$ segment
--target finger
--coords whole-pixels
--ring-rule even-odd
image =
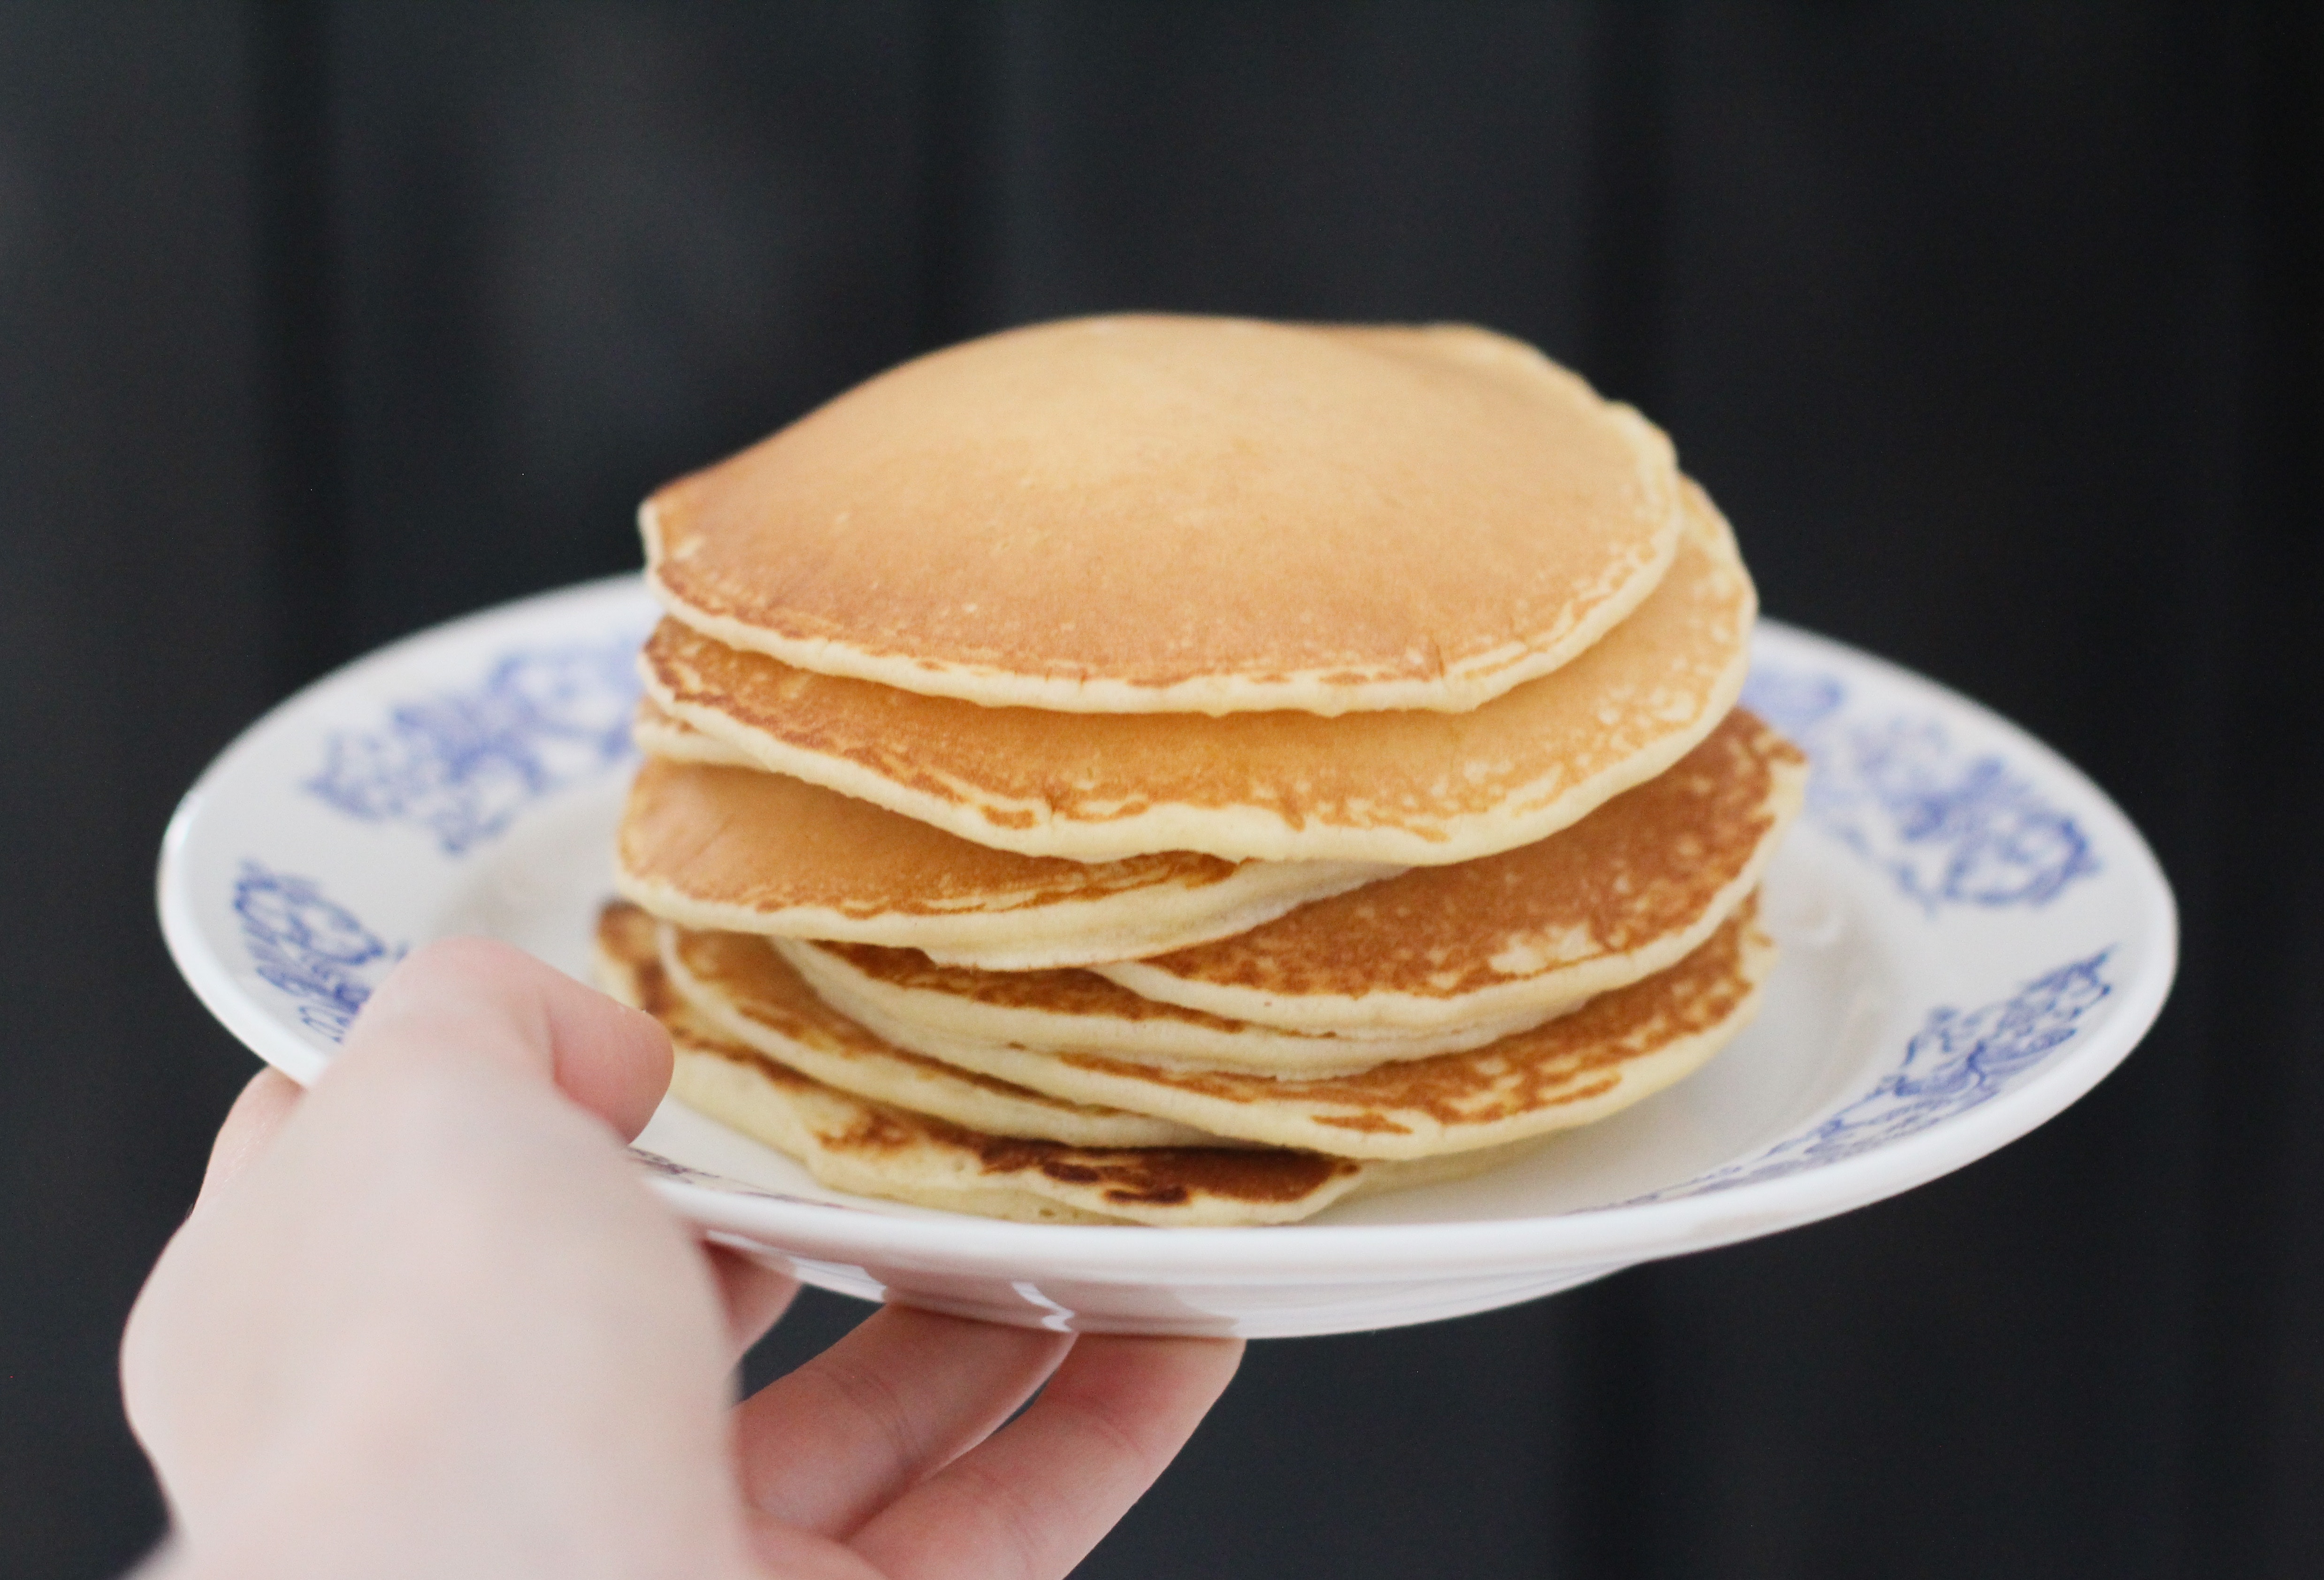
[[[651,1017],[613,1002],[513,947],[481,938],[453,938],[425,945],[399,965],[371,997],[350,1032],[339,1065],[368,1059],[391,1048],[406,1058],[420,1049],[448,1058],[480,1057],[551,1077],[575,1101],[604,1120],[628,1141],[642,1129],[668,1087],[672,1058],[667,1036]]]
[[[1073,1568],[1166,1468],[1230,1381],[1241,1356],[1240,1341],[1092,1336],[1083,1338],[1030,1409],[1007,1429],[936,1474],[867,1523],[848,1544],[892,1580],[986,1580],[991,1576],[1062,1576]]]
[[[781,1318],[799,1289],[798,1280],[729,1246],[706,1242],[702,1247],[716,1282],[726,1315],[733,1357],[737,1362]]]
[[[230,1109],[214,1141],[196,1204],[197,1207],[209,1200],[263,1151],[296,1108],[302,1090],[286,1076],[270,1067],[263,1069],[246,1084]]]
[[[821,1356],[761,1391],[736,1411],[736,1438],[745,1497],[775,1520],[828,1537],[845,1537],[890,1501],[991,1435],[1053,1372],[1073,1342],[1069,1335],[974,1322],[892,1306],[875,1314]]]
[[[758,1511],[746,1508],[746,1536],[758,1574],[787,1580],[889,1580],[859,1555],[843,1544],[782,1523]]]

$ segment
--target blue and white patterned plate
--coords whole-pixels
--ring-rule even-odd
[[[1232,1231],[1049,1227],[991,1222],[835,1195],[785,1159],[669,1104],[639,1142],[641,1165],[672,1206],[718,1238],[787,1263],[812,1283],[1002,1320],[1115,1331],[1313,1334],[1419,1322],[1514,1303],[1637,1262],[1763,1234],[1880,1199],[1975,1160],[2064,1109],[2126,1056],[2159,1012],[2175,968],[2175,916],[2170,891],[2139,835],[2093,785],[2034,739],[1955,695],[1853,650],[1771,624],[1760,630],[1749,701],[1807,748],[1815,762],[1807,810],[1768,878],[1766,914],[1784,951],[1760,1020],[1706,1070],[1666,1093],[1480,1178],[1342,1205],[1298,1227]],[[518,603],[407,640],[319,682],[255,725],[199,780],[170,827],[159,876],[163,929],[180,970],[218,1018],[263,1058],[303,1082],[318,1076],[371,989],[413,943],[456,931],[493,933],[579,974],[595,906],[609,891],[610,836],[627,777],[633,651],[653,613],[632,577]]]

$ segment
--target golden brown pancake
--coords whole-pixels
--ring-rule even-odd
[[[674,762],[742,767],[756,767],[751,756],[670,716],[649,698],[641,698],[635,707],[632,730],[632,740],[641,756]]]
[[[1751,1020],[1774,950],[1757,924],[1756,901],[1748,901],[1701,947],[1663,973],[1599,997],[1572,1012],[1472,1051],[1386,1064],[1359,1073],[1311,1079],[1279,1079],[1245,1073],[1172,1069],[1096,1051],[1064,1054],[963,1043],[951,1050],[946,1061],[1070,1101],[1165,1117],[1213,1134],[1358,1158],[1416,1159],[1499,1146],[1600,1119],[1666,1086],[1701,1066]],[[738,957],[732,975],[696,975],[687,999],[724,1032],[755,1047],[769,1048],[770,1004],[786,1003],[797,991],[790,969],[771,947]]]
[[[1696,947],[1756,885],[1803,797],[1807,766],[1802,753],[1739,707],[1673,769],[1617,797],[1577,824],[1531,845],[1448,867],[1426,867],[1302,908],[1238,936],[1158,957],[1097,966],[1097,973],[1140,995],[1239,1021],[1308,1032],[1418,1031],[1549,1013],[1663,969]]]
[[[832,1010],[802,985],[787,1000],[765,997],[762,1024],[780,1039],[779,1057],[788,1067],[835,1089],[1000,1135],[1101,1146],[1217,1145],[1220,1140],[1167,1121],[1058,1100],[1001,1080],[950,1067],[886,1043]],[[692,980],[670,928],[628,903],[615,901],[602,910],[597,932],[599,954],[625,959],[650,951],[660,961],[661,980],[683,992]],[[760,948],[759,941],[743,934],[696,933],[686,935],[687,953],[715,961],[721,951]]]
[[[1688,487],[1688,529],[1672,570],[1636,612],[1577,659],[1466,714],[1413,711],[1320,717],[1292,712],[1232,714],[1223,717],[1081,715],[977,705],[806,671],[725,646],[671,620],[663,622],[641,655],[647,694],[668,714],[743,752],[762,766],[866,799],[978,843],[1026,854],[1097,861],[1177,849],[1240,859],[1446,865],[1526,845],[1573,824],[1612,796],[1659,773],[1704,738],[1740,693],[1757,600],[1726,525],[1699,490]]]
[[[652,923],[633,910],[609,907],[598,937],[597,970],[601,984],[612,995],[657,1016],[671,1037],[675,1058],[670,1093],[679,1101],[798,1160],[830,1189],[1028,1222],[1230,1226],[1296,1221],[1357,1192],[1452,1178],[1502,1160],[1501,1151],[1410,1164],[1364,1162],[1291,1150],[1218,1146],[1088,1147],[996,1135],[838,1090],[721,1032],[671,990],[651,943]]]
[[[1673,964],[1699,946],[1753,889],[1801,797],[1805,759],[1766,725],[1738,710],[1679,765],[1545,842],[1450,868],[1424,868],[1301,910],[1243,936],[1162,959],[1077,969],[999,973],[937,962],[915,950],[795,939],[779,948],[825,1001],[899,1044],[938,1058],[956,1058],[964,1043],[1062,1052],[1102,1050],[1143,1062],[1309,1077],[1480,1047]]]
[[[1005,971],[1084,964],[1161,953],[1240,932],[1306,901],[1340,892],[1395,870],[1342,864],[1232,863],[1191,853],[1170,853],[1097,864],[1027,856],[975,844],[869,803],[786,776],[749,769],[649,759],[635,779],[618,834],[615,879],[621,893],[657,915],[688,926],[917,948],[943,960]]]
[[[918,951],[796,939],[774,939],[773,947],[825,1003],[898,1044],[946,1060],[964,1044],[1069,1052],[1102,1049],[1139,1061],[1178,1067],[1240,1070],[1265,1076],[1312,1077],[1367,1068],[1384,1060],[1415,1058],[1479,1047],[1547,1018],[1539,1012],[1417,1030],[1393,1029],[1375,1034],[1309,1033],[1233,1020],[1144,997],[1089,969],[997,972],[938,964]]]
[[[1673,452],[1660,431],[1522,344],[1473,327],[1340,328],[1139,315],[1033,326],[958,346],[891,369],[742,454],[658,491],[641,511],[652,588],[677,618],[718,641],[811,671],[986,705],[1102,713],[1468,709],[1572,660],[1633,610],[1669,566],[1680,513]]]

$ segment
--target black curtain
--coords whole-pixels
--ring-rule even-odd
[[[2324,1574],[2324,908],[2319,445],[2324,445],[2324,31],[2313,5],[1683,3],[580,3],[142,5],[123,0],[21,0],[0,8],[0,939],[10,987],[0,1091],[0,1570],[32,1576],[114,1574],[156,1538],[160,1508],[118,1414],[111,1358],[131,1293],[189,1198],[209,1132],[251,1066],[174,981],[150,917],[151,863],[171,803],[208,756],[274,698],[383,639],[500,598],[634,564],[633,501],[913,351],[1019,320],[1127,306],[1342,319],[1473,319],[1534,339],[1660,420],[1735,520],[1771,612],[1899,658],[2013,715],[2085,766],[2151,835],[2180,892],[2188,939],[2179,992],[2145,1049],[2084,1104],[1996,1158],[1875,1209],[1506,1312],[1416,1330],[1263,1345],[1186,1457],[1084,1570],[1091,1575],[2288,1576]],[[818,1297],[752,1363],[763,1374],[838,1332],[861,1308]]]

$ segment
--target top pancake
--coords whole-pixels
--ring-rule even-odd
[[[1094,862],[1167,851],[1194,851],[1233,861],[1329,861],[1430,866],[1466,861],[1545,837],[1668,767],[1707,735],[1741,691],[1757,598],[1726,524],[1704,495],[1687,485],[1688,528],[1671,571],[1636,612],[1570,664],[1462,715],[1414,709],[1321,718],[1289,711],[1217,716],[1064,714],[1022,707],[986,707],[798,670],[664,620],[641,655],[646,693],[662,710],[767,768],[883,806],[978,843],[1031,855]]]
[[[1469,709],[1571,661],[1623,619],[1660,581],[1674,553],[1682,513],[1673,450],[1658,430],[1524,345],[1472,327],[1333,328],[1140,315],[1038,325],[958,346],[892,369],[736,457],[658,491],[641,510],[651,587],[674,616],[715,639],[810,671],[984,704],[1094,713]]]

